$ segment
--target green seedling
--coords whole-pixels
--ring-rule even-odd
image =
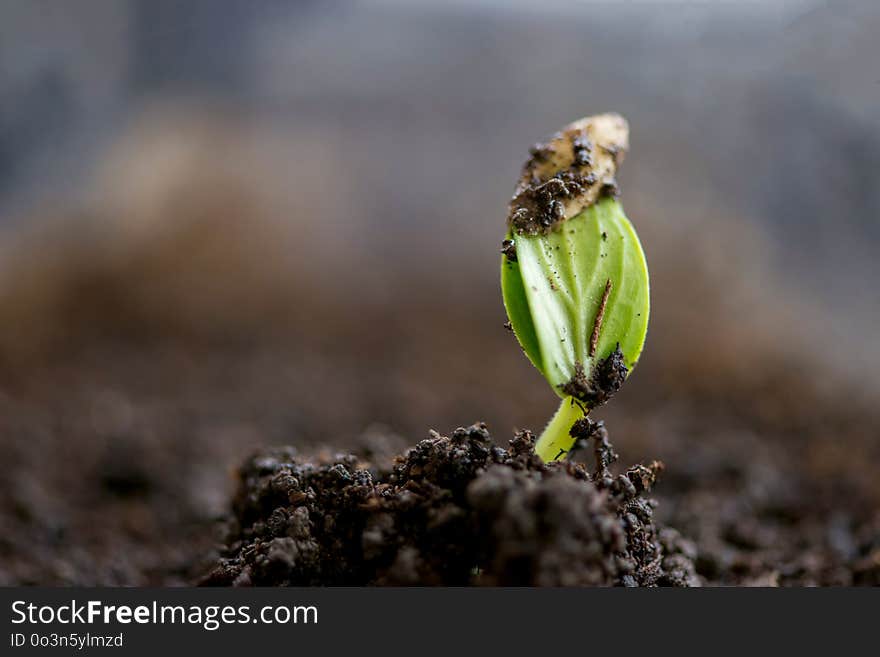
[[[571,449],[575,439],[570,433],[574,423],[614,395],[637,363],[646,337],[649,311],[649,281],[645,257],[637,236],[618,201],[617,170],[628,148],[628,124],[617,114],[602,114],[577,121],[552,137],[547,143],[533,147],[509,207],[507,236],[502,244],[501,285],[510,325],[525,353],[563,401],[536,444],[536,451],[545,462],[560,459]]]

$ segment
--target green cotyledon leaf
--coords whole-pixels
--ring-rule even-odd
[[[628,126],[621,116],[606,113],[572,123],[545,144],[533,147],[510,206],[508,232],[502,248],[501,281],[504,302],[512,328],[525,353],[563,402],[535,446],[543,460],[558,460],[572,448],[575,422],[612,397],[638,361],[645,341],[649,314],[649,281],[644,251],[617,198],[616,170],[628,146]]]
[[[619,346],[624,366],[630,371],[638,360],[646,337],[649,313],[649,284],[646,260],[638,237],[617,200],[606,197],[545,235],[509,235],[515,246],[516,259],[502,258],[502,291],[511,326],[527,356],[561,397],[567,396],[564,387],[578,377],[580,368],[588,382],[596,364],[609,358]],[[596,331],[601,308],[603,316]]]

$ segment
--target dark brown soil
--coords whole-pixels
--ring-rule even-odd
[[[675,468],[668,471],[661,488],[659,517],[693,540],[697,546],[696,568],[703,581],[715,585],[760,586],[880,586],[880,509],[861,476],[866,466],[849,455],[849,467],[835,473],[839,466],[832,463],[836,449],[832,443],[820,454],[819,461],[808,464],[817,454],[804,458],[797,450],[813,451],[814,447],[793,442],[790,452],[768,447],[760,436],[745,433],[729,435],[718,442],[731,442],[723,450],[690,445]],[[834,423],[829,421],[824,430],[833,432]]]
[[[455,430],[449,438],[433,434],[385,468],[382,456],[337,454],[309,462],[290,447],[258,452],[241,467],[232,513],[224,522],[224,542],[215,565],[201,583],[212,585],[553,585],[695,586],[700,584],[753,586],[880,585],[880,516],[871,510],[841,509],[814,499],[806,483],[749,458],[759,449],[745,441],[742,458],[723,463],[695,454],[700,468],[691,475],[709,484],[701,488],[686,475],[673,478],[667,511],[655,519],[657,500],[647,497],[664,467],[659,463],[635,466],[614,477],[608,467],[617,459],[601,423],[587,422],[578,447],[592,446],[594,471],[579,463],[542,464],[532,453],[533,437],[527,432],[518,433],[506,449],[493,445],[484,424]],[[837,487],[844,490],[855,482],[839,481]]]
[[[600,460],[592,474],[583,465],[569,462],[545,465],[534,453],[534,439],[528,431],[518,434],[506,449],[494,445],[484,424],[456,429],[449,438],[435,434],[395,460],[391,469],[373,466],[352,455],[339,455],[318,464],[302,458],[291,448],[274,449],[255,455],[242,466],[222,557],[203,583],[214,585],[390,585],[688,586],[700,584],[694,569],[695,546],[672,529],[654,523],[654,500],[646,497],[662,467],[659,463],[634,467],[613,478],[606,467],[611,451],[601,425],[592,432]]]

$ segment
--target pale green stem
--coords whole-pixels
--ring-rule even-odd
[[[575,422],[587,416],[583,406],[570,396],[563,399],[558,410],[548,424],[536,443],[535,450],[539,457],[546,462],[560,460],[569,451],[575,442],[575,438],[570,435],[570,431]]]

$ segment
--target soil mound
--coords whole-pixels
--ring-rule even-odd
[[[507,449],[494,445],[484,424],[457,429],[448,438],[435,433],[386,467],[373,465],[354,455],[338,455],[313,462],[299,456],[291,447],[257,453],[242,466],[222,557],[202,583],[212,585],[523,585],[556,586],[607,585],[641,586],[698,584],[693,562],[695,548],[675,531],[654,522],[654,501],[647,497],[663,464],[637,465],[614,477],[607,466],[616,459],[601,423],[590,423],[581,445],[592,443],[598,465],[594,472],[575,462],[545,464],[533,453],[534,439],[529,432],[518,433]]]

